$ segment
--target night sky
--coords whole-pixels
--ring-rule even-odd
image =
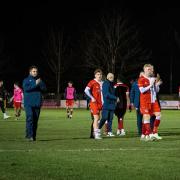
[[[66,32],[71,38],[71,46],[75,55],[73,60],[77,66],[73,66],[70,72],[66,72],[63,76],[62,89],[63,89],[67,81],[71,80],[75,82],[78,93],[83,92],[86,83],[91,77],[86,77],[84,71],[82,73],[80,68],[78,69],[80,62],[81,55],[79,42],[80,42],[82,32],[86,31],[88,27],[92,26],[97,21],[97,17],[103,12],[107,12],[113,8],[126,9],[130,17],[132,17],[135,24],[141,29],[144,45],[152,51],[153,57],[150,63],[154,65],[157,72],[159,72],[164,83],[161,88],[161,93],[170,93],[170,65],[172,61],[172,69],[173,81],[172,83],[173,93],[177,93],[180,82],[179,78],[180,54],[180,48],[177,44],[174,37],[174,32],[176,31],[180,38],[180,8],[162,8],[146,6],[142,7],[138,6],[126,6],[122,3],[115,3],[104,1],[104,3],[82,2],[78,4],[72,3],[68,3],[66,0],[66,3],[57,4],[53,3],[31,4],[27,4],[20,7],[6,6],[5,8],[1,7],[1,22],[0,43],[3,44],[3,50],[0,55],[0,62],[3,59],[7,59],[8,63],[0,75],[5,81],[7,88],[11,89],[14,81],[22,81],[24,77],[28,74],[28,67],[33,64],[38,65],[42,78],[46,78],[47,84],[51,84],[48,91],[53,91],[53,87],[52,83],[48,82],[47,73],[50,72],[45,61],[43,61],[42,54],[42,48],[43,48],[49,27],[59,28],[64,27]],[[83,83],[80,82],[84,79]]]

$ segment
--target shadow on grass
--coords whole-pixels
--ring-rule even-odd
[[[180,134],[180,128],[163,128],[163,130],[161,130],[159,134],[162,136],[179,136]]]
[[[180,131],[176,132],[167,131],[163,131],[158,134],[161,136],[180,136]]]
[[[87,137],[78,137],[72,138],[74,137],[70,137],[68,138],[64,138],[50,139],[40,139],[38,140],[37,138],[37,141],[58,141],[69,140],[73,140],[71,139],[76,140],[89,139],[91,138]]]
[[[60,138],[62,137],[52,138],[46,138],[42,139],[37,137],[37,140],[35,141],[44,142],[59,141],[76,140],[93,140],[95,139],[88,137],[90,136],[83,136],[81,137],[69,137],[63,138],[65,137]],[[110,137],[103,135],[102,134],[102,139],[110,140],[115,139],[126,139],[139,138],[141,137],[137,134],[133,132],[126,132],[128,133],[124,136],[119,136],[115,135],[114,137]],[[167,137],[165,136],[169,137],[172,136],[172,137],[176,136],[180,136],[180,128],[171,128],[169,129],[164,131],[160,131],[159,135],[162,136]],[[1,137],[0,142],[27,142],[28,140],[21,138],[7,139],[9,138],[2,138]],[[177,131],[174,131],[175,130]]]

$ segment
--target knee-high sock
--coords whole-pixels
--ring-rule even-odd
[[[154,122],[153,133],[155,133],[153,134],[158,133],[158,128],[160,124],[160,116],[157,116]]]
[[[146,130],[145,127],[144,123],[142,123],[142,135],[145,135]]]
[[[145,135],[149,135],[151,133],[150,122],[151,121],[146,121],[145,119],[144,123],[145,131]]]
[[[70,115],[74,114],[73,113],[73,109],[70,109]]]
[[[124,129],[123,124],[123,120],[124,119],[120,118],[118,120],[118,129]]]
[[[70,112],[69,114],[70,111],[69,108],[67,108],[66,111],[69,116]]]

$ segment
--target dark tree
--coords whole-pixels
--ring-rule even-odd
[[[151,58],[151,52],[147,50],[143,47],[142,42],[140,38],[140,34],[138,30],[132,23],[129,19],[127,15],[122,15],[117,12],[113,11],[112,13],[101,16],[98,22],[96,27],[91,31],[86,34],[86,38],[85,59],[86,63],[85,64],[89,69],[94,69],[98,67],[102,68],[104,73],[111,72],[115,74],[122,74],[122,75],[130,73],[135,72],[146,62]]]
[[[3,34],[0,34],[0,73],[1,79],[3,75],[4,76],[11,72],[11,70],[13,71],[12,67],[11,66],[12,64],[10,62],[10,57],[6,51],[5,48],[5,41],[3,37]]]
[[[47,45],[44,49],[43,52],[43,58],[47,63],[51,73],[53,74],[55,81],[56,85],[56,89],[57,97],[60,98],[61,86],[62,77],[63,73],[67,70],[68,66],[68,60],[71,55],[70,51],[68,48],[69,39],[65,34],[63,29],[59,30],[59,29],[55,31],[52,27],[48,34],[48,38]]]

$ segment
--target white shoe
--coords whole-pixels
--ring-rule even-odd
[[[120,130],[118,128],[117,130],[117,135],[121,134],[120,133]]]
[[[101,134],[96,134],[94,137],[94,139],[99,139],[97,140],[102,139],[100,135]]]
[[[150,139],[153,141],[156,139],[153,134],[149,134]]]
[[[146,142],[149,141],[154,141],[154,138],[153,138],[148,135],[145,136],[145,140]]]
[[[114,137],[115,136],[112,132],[108,132],[107,136],[110,137]]]
[[[7,119],[11,117],[7,115],[5,113],[4,115],[4,119]]]
[[[125,131],[124,131],[120,133],[119,136],[125,136],[126,135]]]
[[[145,141],[145,135],[143,133],[140,138],[141,141]]]
[[[163,138],[159,136],[158,133],[156,133],[152,135],[155,139],[160,140]]]
[[[145,141],[150,141],[151,139],[149,135],[146,135],[145,137]]]

